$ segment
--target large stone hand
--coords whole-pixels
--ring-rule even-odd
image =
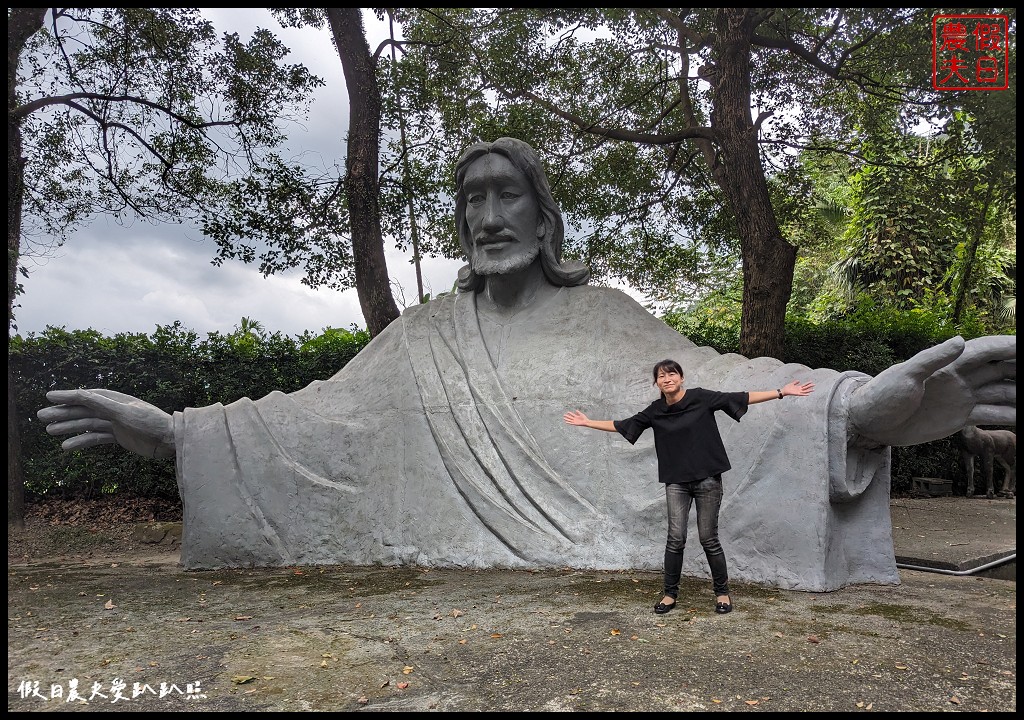
[[[856,444],[906,446],[944,438],[969,425],[1015,425],[1016,336],[986,336],[965,342],[960,336],[918,353],[908,360],[888,368],[854,391],[850,401],[850,422]]]
[[[106,389],[53,390],[47,393],[47,400],[58,404],[38,410],[37,417],[47,424],[46,431],[52,435],[75,435],[62,443],[62,448],[67,451],[114,443],[145,457],[154,458],[174,457],[175,451],[172,416],[151,404],[129,395]]]

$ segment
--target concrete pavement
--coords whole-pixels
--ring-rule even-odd
[[[664,616],[651,611],[660,594],[660,573],[557,570],[529,572],[367,567],[287,568],[184,573],[170,555],[162,562],[100,556],[76,563],[8,565],[8,708],[17,711],[276,711],[299,710],[406,711],[1016,711],[1016,584],[1012,579],[900,569],[900,586],[860,585],[829,593],[808,593],[736,584],[733,614],[716,616],[707,580],[684,579],[678,609]],[[960,568],[1015,549],[1015,500],[932,499],[892,500],[897,558]],[[67,703],[73,681],[77,698]]]

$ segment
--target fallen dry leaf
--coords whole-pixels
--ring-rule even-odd
[[[863,708],[865,704],[864,703],[863,701],[860,701],[856,703],[856,707],[861,708]]]
[[[403,674],[409,674],[413,672],[414,670],[414,666],[405,666],[403,669]]]
[[[758,705],[760,701],[756,700],[747,700],[746,699],[745,704],[752,706]]]
[[[504,636],[500,633],[493,633],[489,636],[492,638],[499,639],[503,637]]]
[[[105,609],[112,609],[118,607],[112,602],[113,601],[108,599],[104,606]]]
[[[405,681],[397,683],[397,688],[401,689],[405,689],[409,687],[410,683]]]
[[[906,665],[897,663],[895,666],[896,669],[903,670],[907,670],[908,666]]]
[[[254,676],[241,675],[237,675],[232,677],[232,682],[235,684],[246,684],[251,682],[255,680]]]
[[[461,610],[457,609],[453,609],[451,615],[456,618],[461,616],[464,614]]]
[[[712,702],[715,703],[722,703],[722,700],[717,698],[712,698]]]
[[[820,642],[820,640],[817,635],[812,634],[807,637],[807,641],[811,643],[815,643],[816,644]]]
[[[360,704],[367,704],[368,702],[368,698],[364,696],[361,697],[356,701]]]
[[[950,703],[958,705],[962,703],[961,702],[959,698],[955,696],[952,696],[949,700]]]
[[[235,616],[234,620],[239,621],[251,620],[253,616],[245,615],[238,615],[240,616]]]
[[[621,631],[618,629],[610,629],[610,634],[614,636],[617,636],[621,634]]]
[[[322,660],[319,666],[322,668],[324,668],[328,667],[328,664],[326,660]]]

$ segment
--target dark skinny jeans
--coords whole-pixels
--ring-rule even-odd
[[[721,476],[717,475],[700,481],[666,485],[666,493],[668,516],[668,532],[664,564],[664,595],[677,599],[687,534],[687,524],[692,500],[696,502],[698,536],[705,553],[711,571],[715,595],[729,595],[726,557],[718,536],[718,519],[723,493]]]

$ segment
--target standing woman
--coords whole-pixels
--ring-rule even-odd
[[[698,534],[711,570],[717,613],[724,614],[732,611],[726,558],[718,536],[718,518],[723,494],[721,474],[731,468],[715,417],[715,411],[722,411],[737,422],[745,414],[749,405],[790,396],[805,396],[813,392],[814,384],[793,381],[778,390],[743,392],[720,392],[699,388],[683,389],[683,368],[671,359],[658,362],[653,369],[654,384],[661,390],[661,397],[635,416],[625,420],[591,420],[578,409],[565,413],[564,419],[567,424],[620,433],[633,445],[647,428],[653,428],[660,481],[666,488],[668,531],[664,562],[664,596],[653,608],[657,614],[667,613],[675,607],[682,568],[689,512],[692,500],[696,502]]]

